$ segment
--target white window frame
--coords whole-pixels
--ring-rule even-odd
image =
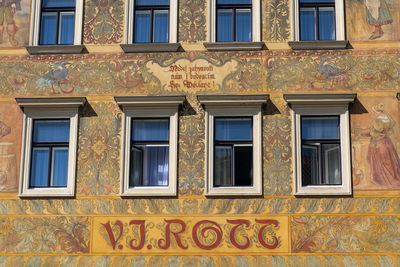
[[[32,46],[38,46],[39,44],[40,27],[41,9],[41,4],[42,0],[32,0],[31,11],[31,18],[30,35],[29,44]],[[75,20],[74,41],[74,45],[82,45],[82,38],[83,16],[83,6],[84,0],[76,0],[75,13]]]
[[[125,39],[125,44],[134,44],[133,40],[134,34],[134,22],[135,4],[135,0],[128,0],[126,4],[125,11],[126,24]],[[169,43],[177,43],[178,33],[178,0],[170,0],[169,19]]]
[[[292,116],[293,142],[294,146],[293,153],[294,191],[294,195],[352,195],[351,164],[351,156],[350,133],[349,104],[354,102],[356,94],[286,94],[285,99],[290,104]],[[335,115],[340,117],[340,137],[341,159],[341,169],[342,185],[314,185],[302,186],[302,179],[301,144],[301,116],[305,115],[317,115],[315,116]]]
[[[250,42],[260,42],[261,40],[261,5],[260,0],[252,0],[252,41]],[[209,7],[210,5],[208,17],[209,25],[209,42],[216,42],[216,26],[217,28],[216,19],[216,1],[218,0],[209,0]]]
[[[335,23],[336,39],[337,41],[344,40],[345,40],[345,26],[344,5],[344,0],[335,0],[335,19],[336,25]],[[299,25],[300,27],[299,16],[299,0],[292,0],[293,2],[292,28],[294,29],[294,40],[297,41],[301,41],[300,38],[300,30]],[[320,40],[314,40],[317,42]]]
[[[123,196],[176,196],[177,192],[177,167],[178,161],[177,157],[178,151],[178,109],[185,99],[185,96],[174,96],[170,97],[115,97],[116,102],[121,106],[123,111],[122,122],[121,163],[121,183],[120,194]],[[129,187],[130,164],[131,148],[131,122],[134,117],[143,118],[169,118],[169,169],[168,186],[141,186]]]
[[[24,197],[58,197],[60,196],[71,197],[75,195],[75,186],[78,131],[78,110],[87,100],[83,97],[73,97],[69,98],[17,98],[16,100],[23,110],[23,130],[22,141],[20,183],[19,196]],[[67,187],[29,188],[31,160],[31,154],[33,123],[34,119],[70,119],[70,124],[68,162]]]
[[[205,194],[209,196],[256,195],[262,195],[262,106],[268,99],[268,95],[258,95],[256,96],[198,96],[200,102],[205,105],[206,135],[206,151],[205,155],[206,171]],[[214,117],[220,116],[227,117],[252,117],[253,129],[253,186],[240,186],[214,187],[214,172],[213,168],[214,156]]]

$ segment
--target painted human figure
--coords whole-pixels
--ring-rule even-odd
[[[0,0],[0,43],[4,42],[3,41],[3,36],[5,27],[6,28],[8,33],[9,41],[12,46],[17,46],[18,42],[15,37],[18,29],[15,23],[14,16],[15,12],[21,10],[21,6],[20,1],[22,0]]]
[[[372,35],[368,38],[372,40],[375,39],[382,37],[384,33],[382,29],[383,24],[384,25],[391,24],[393,21],[388,5],[386,1],[387,0],[365,0],[366,10],[366,20],[368,24],[374,26],[375,28],[372,34]]]
[[[381,186],[394,187],[400,187],[400,160],[395,147],[391,140],[390,135],[392,134],[395,122],[384,110],[384,104],[380,103],[372,108],[376,115],[375,119],[374,119],[370,128],[370,142],[367,155],[371,170],[371,174],[372,182]]]

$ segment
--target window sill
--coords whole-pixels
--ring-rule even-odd
[[[265,46],[264,42],[208,42],[203,44],[208,51],[224,51],[228,50],[233,51],[248,51],[263,50]]]
[[[85,46],[83,45],[40,45],[36,46],[27,46],[25,47],[27,50],[29,54],[34,54],[32,55],[39,54],[80,54],[85,52]]]
[[[120,45],[124,52],[127,53],[132,53],[151,52],[177,52],[181,50],[181,46],[180,43],[135,43],[133,44],[122,44]]]
[[[294,50],[318,50],[345,49],[348,47],[349,41],[347,40],[343,40],[339,41],[296,41],[288,42],[289,46]]]

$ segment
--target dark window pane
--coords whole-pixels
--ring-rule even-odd
[[[135,33],[134,42],[139,43],[147,43],[151,42],[151,28],[150,30],[151,24],[151,11],[145,10],[147,11],[136,11],[135,14]]]
[[[313,0],[300,0],[300,3],[333,3],[334,5],[335,1],[333,0],[317,0],[319,1]]]
[[[154,6],[165,5],[169,5],[169,0],[136,0],[135,2],[136,6]]]
[[[40,41],[39,39],[40,44],[44,45],[48,45],[57,44],[57,13],[53,12],[42,12],[41,16],[40,33]]]
[[[220,141],[232,141],[239,140],[252,141],[252,118],[215,118],[215,140]]]
[[[316,12],[315,8],[300,8],[300,40],[306,41],[309,40],[316,40]]]
[[[131,154],[130,177],[129,187],[135,186],[142,185],[143,173],[143,152],[141,147],[132,147]]]
[[[319,40],[334,40],[336,39],[335,34],[335,12],[334,7],[320,7],[319,10]]]
[[[217,42],[229,42],[233,41],[233,10],[231,9],[221,9],[217,11]]]
[[[169,152],[169,146],[137,146],[132,152],[132,161],[131,169],[130,186],[168,186]],[[140,173],[134,169],[142,169],[142,177],[140,177]],[[142,167],[139,166],[142,160]],[[139,149],[142,152],[138,152]]]
[[[155,10],[154,13],[154,41],[156,43],[167,43],[168,41],[169,18],[169,11],[167,10]]]
[[[301,133],[302,139],[340,139],[339,130],[339,117],[301,117]]]
[[[326,144],[322,146],[322,152],[324,165],[323,168],[323,179],[322,184],[339,185],[341,184],[341,172],[340,163],[341,159],[340,152],[340,145],[338,144]]]
[[[42,7],[48,8],[59,7],[75,7],[75,0],[43,0],[42,3]]]
[[[69,142],[70,123],[69,120],[34,120],[34,124],[33,139],[34,142]]]
[[[252,166],[252,162],[253,150],[251,146],[237,146],[234,148],[235,152],[235,186],[252,186],[253,184]]]
[[[49,153],[49,149],[47,148],[33,148],[32,151],[31,165],[30,182],[30,187],[34,187],[49,186],[48,182],[48,173]]]
[[[233,184],[232,166],[233,158],[233,153],[232,146],[215,146],[214,157],[214,186],[232,186]]]
[[[53,149],[52,170],[52,186],[67,186],[68,168],[68,148],[55,148]]]
[[[74,12],[61,12],[60,15],[60,31],[59,36],[60,34],[60,39],[59,44],[73,44],[74,42],[74,37],[75,27],[74,29],[75,16]]]
[[[169,141],[169,119],[132,119],[132,141]]]
[[[312,185],[317,185],[319,184],[318,177],[319,166],[318,159],[318,146],[307,145],[303,145],[302,148],[302,153],[301,157],[302,161],[302,184],[303,186]]]
[[[252,4],[252,1],[250,0],[217,0],[217,4]]]
[[[251,30],[252,26],[251,11],[250,9],[237,9],[236,12],[236,41],[241,42],[247,42],[251,41]]]

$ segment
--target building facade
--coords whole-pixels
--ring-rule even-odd
[[[0,198],[0,266],[80,266],[85,265],[192,266],[400,266],[400,3],[396,0],[345,1],[233,0],[148,0],[2,0],[0,4]]]

